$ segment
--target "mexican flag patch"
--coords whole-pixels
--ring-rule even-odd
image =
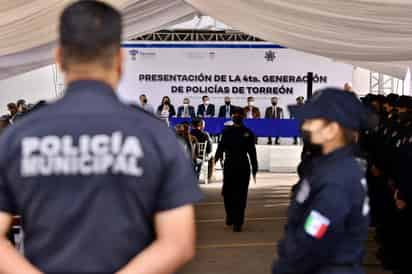
[[[330,220],[322,215],[318,212],[314,210],[312,210],[310,214],[305,223],[304,228],[306,232],[307,233],[317,239],[322,239],[325,234],[330,224]]]

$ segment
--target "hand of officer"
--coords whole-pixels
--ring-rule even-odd
[[[395,203],[397,208],[403,210],[401,209],[405,209],[407,205],[405,201],[400,198],[400,195],[399,190],[396,190],[394,195]]]
[[[372,165],[372,167],[370,169],[371,173],[374,177],[378,177],[381,176],[381,172],[380,171],[376,166]]]

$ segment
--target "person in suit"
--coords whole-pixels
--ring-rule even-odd
[[[213,118],[215,115],[215,106],[212,104],[210,104],[210,101],[208,96],[203,96],[202,99],[203,103],[202,104],[198,106],[197,115],[198,117],[205,118]]]
[[[282,108],[278,106],[278,99],[277,97],[273,97],[272,99],[271,97],[271,106],[266,109],[265,114],[265,119],[283,119],[284,117],[284,113]],[[275,143],[277,145],[279,145],[279,136],[276,136]],[[268,145],[271,145],[272,143],[272,137],[269,137],[268,140]]]
[[[184,98],[183,103],[183,105],[178,108],[178,112],[177,117],[182,118],[195,118],[196,114],[195,113],[195,109],[194,107],[190,105],[190,101],[189,98]]]
[[[296,98],[296,103],[299,107],[300,106],[304,105],[304,100],[305,100],[303,96],[300,96]],[[298,136],[295,136],[294,139],[294,145],[298,145]],[[293,118],[292,114],[290,118],[293,119],[294,117]]]
[[[260,119],[261,117],[260,110],[256,107],[255,106],[255,102],[253,97],[248,97],[247,99],[247,103],[248,103],[246,107],[244,107],[244,114],[247,119]]]
[[[231,104],[231,98],[229,97],[225,97],[224,100],[225,104],[224,105],[220,107],[219,112],[218,118],[224,118],[229,119],[232,117],[234,110],[238,108],[238,107]]]

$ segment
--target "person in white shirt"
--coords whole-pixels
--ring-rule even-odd
[[[259,108],[255,107],[255,101],[253,97],[248,97],[247,100],[248,104],[247,105],[244,109],[244,114],[247,119],[260,119],[261,117],[261,116]]]
[[[139,98],[139,106],[147,112],[155,114],[154,113],[154,108],[150,103],[149,105],[147,97],[145,94],[141,94]]]

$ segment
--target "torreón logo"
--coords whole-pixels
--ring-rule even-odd
[[[143,169],[139,164],[139,160],[143,158],[144,154],[139,139],[134,136],[125,136],[120,132],[115,132],[110,135],[105,134],[93,135],[82,135],[76,140],[70,135],[62,136],[26,137],[21,140],[21,175],[24,177],[43,176],[60,175],[93,175],[116,174],[139,177],[143,175]]]
[[[276,58],[276,53],[274,51],[270,50],[265,52],[265,57],[263,58],[265,58],[267,62],[274,62],[274,61]]]

